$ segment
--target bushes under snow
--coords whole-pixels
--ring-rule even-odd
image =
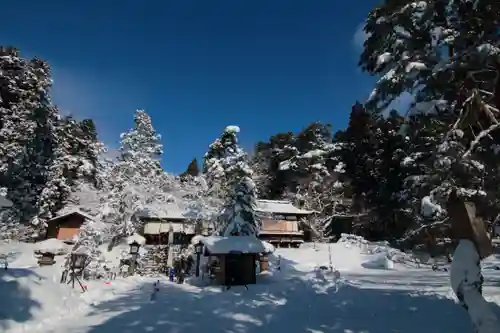
[[[374,255],[373,259],[362,265],[366,268],[393,269],[395,263],[406,265],[414,265],[417,263],[417,259],[411,255],[391,247],[387,241],[375,242],[369,242],[360,236],[348,234],[342,234],[337,243],[343,244],[347,247],[356,247],[360,248],[362,254],[370,255]]]
[[[51,253],[55,255],[64,255],[68,253],[69,251],[69,246],[62,241],[54,238],[55,239],[48,239],[37,243],[35,247],[36,247],[35,252],[42,253]]]

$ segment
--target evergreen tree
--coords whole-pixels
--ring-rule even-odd
[[[380,112],[405,91],[415,97],[410,112],[410,118],[404,132],[410,133],[410,143],[416,150],[404,161],[409,173],[414,172],[406,178],[403,200],[408,199],[412,202],[412,216],[420,215],[417,220],[419,225],[429,226],[443,219],[445,202],[452,186],[458,186],[460,194],[476,202],[481,217],[491,219],[499,210],[499,205],[486,184],[486,179],[496,179],[498,160],[493,153],[492,144],[499,140],[497,115],[500,109],[500,86],[497,79],[500,74],[498,59],[500,44],[498,37],[498,15],[500,11],[500,3],[488,1],[450,1],[435,0],[416,3],[409,1],[396,2],[387,0],[371,12],[366,20],[365,31],[369,36],[360,60],[361,67],[370,74],[380,77],[368,101],[369,108]],[[422,132],[422,124],[427,124],[425,143],[420,139],[411,142],[412,133]]]
[[[234,191],[222,214],[218,233],[222,236],[255,236],[258,234],[260,227],[255,211],[256,207],[256,190],[255,185],[249,177],[243,177],[234,189]]]
[[[208,186],[211,192],[224,199],[231,190],[243,177],[252,175],[252,170],[250,169],[247,155],[239,145],[237,136],[240,130],[237,126],[227,126],[224,131],[221,137],[216,140],[209,146],[209,150],[204,157],[203,171],[207,180]]]
[[[398,134],[404,119],[395,112],[391,112],[387,118],[379,117],[369,113],[362,104],[356,103],[352,109],[349,124],[345,131],[337,133],[336,139],[343,143],[340,155],[345,167],[347,177],[350,181],[350,188],[356,201],[363,201],[365,211],[370,211],[372,224],[364,225],[360,231],[365,237],[376,239],[395,239],[405,231],[404,226],[399,225],[399,221],[404,220],[404,214],[396,194],[400,191],[405,177],[401,163],[406,148],[404,138]]]
[[[70,117],[66,117],[58,120],[54,125],[55,129],[55,135],[52,150],[52,158],[51,163],[46,172],[46,180],[36,204],[38,212],[32,221],[33,224],[38,225],[53,217],[56,212],[64,207],[68,202],[70,195],[80,186],[84,183],[98,185],[99,180],[98,174],[100,165],[99,164],[98,157],[103,149],[103,145],[98,141],[94,123],[90,120],[77,121]]]
[[[253,175],[252,177],[255,184],[260,197],[268,200],[271,195],[272,189],[271,185],[272,179],[271,165],[271,161],[272,155],[270,145],[268,142],[258,142],[255,146],[252,154],[250,160],[250,166],[253,171]]]
[[[162,152],[162,145],[160,141],[160,135],[154,130],[150,116],[144,110],[137,110],[134,117],[135,124],[134,128],[121,135],[120,155],[116,164],[112,166],[108,178],[113,181],[108,184],[110,192],[105,203],[103,219],[112,224],[112,235],[114,235],[114,242],[126,236],[132,235],[140,226],[140,221],[136,213],[145,208],[146,204],[151,203],[163,194],[163,187],[167,179],[160,165],[160,159]]]
[[[0,47],[0,143],[0,186],[8,189],[7,198],[14,203],[13,211],[15,219],[22,222],[28,222],[37,212],[36,203],[46,181],[46,172],[51,163],[53,147],[55,140],[54,125],[58,118],[57,110],[50,106],[49,89],[51,85],[50,70],[47,63],[37,58],[30,60],[23,59],[17,49],[10,47]]]
[[[297,186],[293,179],[295,172],[289,162],[294,159],[299,152],[295,145],[295,135],[291,132],[275,134],[269,140],[269,142],[259,142],[256,146],[253,161],[252,163],[257,171],[255,179],[258,188],[258,192],[262,198],[269,199],[281,199],[287,191],[292,191]]]
[[[314,122],[297,135],[295,141],[295,145],[300,154],[290,161],[296,174],[295,178],[299,179],[297,191],[303,193],[307,193],[311,195],[315,195],[324,190],[324,184],[331,175],[331,171],[334,169],[337,162],[335,155],[339,148],[338,146],[332,143],[332,136],[331,125]]]

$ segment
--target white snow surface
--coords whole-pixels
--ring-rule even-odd
[[[294,333],[386,333],[391,332],[414,333],[468,333],[472,331],[470,320],[463,308],[457,304],[449,282],[449,272],[433,271],[428,267],[416,267],[408,264],[412,257],[390,248],[383,242],[371,243],[353,235],[343,235],[340,242],[334,244],[306,243],[299,249],[277,249],[270,257],[270,270],[258,275],[257,284],[248,286],[248,290],[241,286],[234,286],[229,290],[224,290],[219,286],[210,286],[199,278],[190,278],[182,285],[169,282],[166,277],[130,277],[107,281],[97,280],[85,281],[88,291],[82,294],[80,287],[59,283],[62,257],[55,257],[58,262],[55,266],[38,267],[33,252],[37,245],[12,242],[0,244],[0,253],[8,256],[9,270],[0,269],[0,292],[2,299],[0,306],[0,332],[5,333],[143,333],[147,332],[184,333],[213,332],[257,333],[272,333],[283,331]],[[492,268],[500,266],[500,257],[493,256],[483,261],[484,295],[494,313],[499,314],[500,290],[498,283],[498,270]],[[379,257],[389,258],[394,263],[389,269],[381,267],[367,268],[366,263],[372,263]]]
[[[297,208],[289,201],[283,200],[269,200],[257,199],[256,202],[256,210],[257,212],[277,214],[301,214],[306,215],[314,213],[313,211],[305,210]]]
[[[36,243],[35,246],[36,250],[43,252],[52,253],[57,255],[61,255],[67,253],[71,246],[66,244],[62,241],[58,239],[52,238]]]

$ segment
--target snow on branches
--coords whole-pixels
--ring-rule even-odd
[[[229,200],[220,218],[220,224],[217,233],[223,236],[246,236],[257,235],[260,228],[259,220],[256,217],[256,190],[255,185],[250,177],[244,177],[235,188],[232,196]]]
[[[247,155],[239,145],[237,136],[240,130],[238,126],[231,125],[226,127],[220,138],[216,139],[209,147],[208,151],[204,157],[203,171],[206,177],[209,190],[213,192],[220,197],[224,198],[234,185],[238,183],[241,178],[247,176],[251,176],[253,172],[249,166]]]

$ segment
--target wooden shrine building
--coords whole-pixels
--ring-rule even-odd
[[[270,243],[278,247],[299,247],[304,241],[304,231],[305,221],[315,212],[296,208],[290,201],[276,200],[257,200],[257,209],[258,214],[264,216],[261,220],[262,226],[259,236],[260,239]]]

